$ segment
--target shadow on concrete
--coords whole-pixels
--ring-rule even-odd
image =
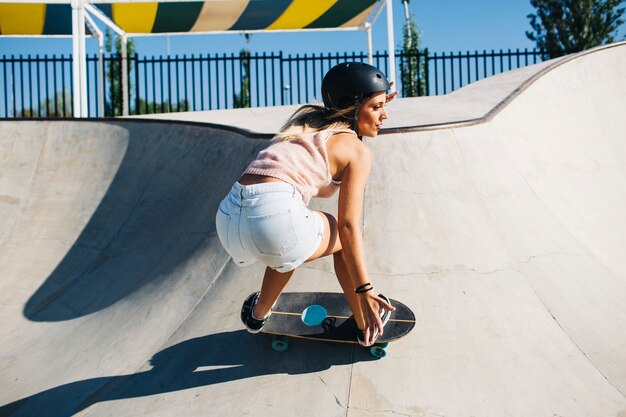
[[[53,415],[59,417],[69,417],[99,402],[142,397],[202,387],[259,376],[278,374],[293,375],[319,372],[333,366],[348,365],[358,362],[375,360],[366,350],[355,345],[333,344],[311,341],[293,341],[288,352],[280,353],[272,351],[270,335],[251,335],[244,330],[209,335],[187,340],[167,348],[155,354],[150,361],[152,369],[134,374],[87,379],[66,384],[41,392],[0,407],[0,416],[20,416]]]
[[[98,185],[103,181],[97,176],[83,179],[86,188],[107,186],[102,199],[88,223],[72,247],[40,288],[30,297],[23,310],[24,316],[33,321],[62,321],[84,316],[104,309],[148,284],[172,278],[172,272],[215,238],[214,216],[219,203],[245,166],[268,141],[250,140],[237,133],[201,126],[133,121],[73,121],[69,123],[49,121],[47,135],[58,138],[66,136],[97,137],[99,144],[95,152],[124,154],[122,161],[110,184]],[[68,190],[77,200],[73,204],[90,204],[79,200],[98,193],[93,192],[85,197],[73,190]],[[58,166],[59,170],[68,170],[68,166]],[[108,159],[95,164],[107,164]]]

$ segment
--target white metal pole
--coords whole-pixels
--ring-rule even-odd
[[[122,36],[126,33],[120,28],[109,18],[98,9],[88,3],[84,5],[86,10],[103,23],[112,30],[119,36]]]
[[[368,64],[373,65],[373,58],[372,43],[372,39],[371,24],[368,22],[366,25],[367,48],[368,54]]]
[[[392,0],[386,0],[387,26],[388,50],[389,59],[388,78],[390,82],[394,82],[394,86],[396,79],[395,64],[395,54],[394,52],[395,48],[393,19]]]
[[[122,85],[123,105],[123,109],[122,113],[124,117],[129,115],[128,91],[129,93],[128,82],[128,71],[127,48],[127,36],[125,34],[121,37],[121,41],[122,67]]]
[[[85,20],[89,29],[98,40],[98,57],[97,76],[98,102],[98,117],[104,117],[104,108],[105,104],[104,89],[103,57],[104,49],[104,34],[95,23],[90,14],[86,11],[85,16]]]
[[[124,58],[126,51],[126,44],[127,34],[120,28],[109,18],[98,9],[87,3],[85,6],[86,11],[92,15],[103,23],[121,38],[122,46],[122,55]],[[104,77],[102,61],[103,43],[99,44],[100,49],[99,64],[99,76],[100,82],[99,86],[100,108],[102,112],[100,116],[104,116],[105,97],[104,88]],[[128,106],[127,99],[123,99],[123,114],[124,112],[124,106]],[[123,76],[122,88],[124,91],[125,81],[128,78]],[[127,70],[126,65],[123,65],[123,73]],[[102,39],[105,39],[102,34]]]
[[[406,34],[408,47],[411,48],[412,41],[411,36],[410,22],[410,18],[408,6],[408,2],[407,0],[403,0],[405,16],[405,18]]]
[[[79,16],[79,41],[80,57],[79,61],[80,77],[81,88],[80,93],[81,117],[88,117],[87,94],[87,74],[86,51],[86,43],[85,20],[85,13],[82,1],[79,4],[78,12]]]
[[[84,9],[82,0],[72,0],[71,6],[72,8],[72,29],[73,51],[72,63],[73,67],[73,102],[74,106],[73,111],[73,116],[78,118],[87,116],[87,101],[86,68],[85,41],[85,26]]]
[[[73,78],[72,82],[73,84],[73,116],[78,118],[82,116],[81,112],[82,108],[80,104],[81,97],[80,92],[81,87],[80,76],[80,66],[79,62],[80,56],[79,33],[78,27],[79,25],[79,19],[78,6],[79,0],[72,0],[71,6],[72,8],[72,60]]]

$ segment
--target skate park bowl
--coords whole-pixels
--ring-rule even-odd
[[[267,336],[247,334],[238,316],[245,296],[259,289],[264,266],[236,267],[216,238],[214,218],[219,203],[247,165],[294,110],[294,106],[194,113],[134,119],[0,121],[0,416],[9,416],[445,416],[605,416],[626,417],[626,76],[626,43],[617,43],[490,77],[443,96],[397,99],[388,104],[390,117],[378,138],[365,138],[375,157],[365,194],[363,228],[369,275],[377,290],[408,305],[416,313],[417,325],[408,336],[389,345],[385,359],[375,360],[360,346],[294,340],[286,353],[274,352]],[[340,291],[330,258],[301,266],[286,291]],[[334,213],[337,200],[314,200],[312,206]]]

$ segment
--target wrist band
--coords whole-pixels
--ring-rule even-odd
[[[363,293],[369,291],[373,289],[373,287],[371,283],[367,283],[365,284],[364,284],[355,289],[355,293]],[[369,286],[371,288],[365,288]]]

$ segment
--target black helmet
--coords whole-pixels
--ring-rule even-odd
[[[344,109],[356,104],[364,101],[377,92],[387,91],[390,87],[389,82],[385,76],[378,68],[364,63],[356,62],[349,62],[336,65],[329,70],[324,77],[322,83],[322,97],[325,106],[336,110]]]

